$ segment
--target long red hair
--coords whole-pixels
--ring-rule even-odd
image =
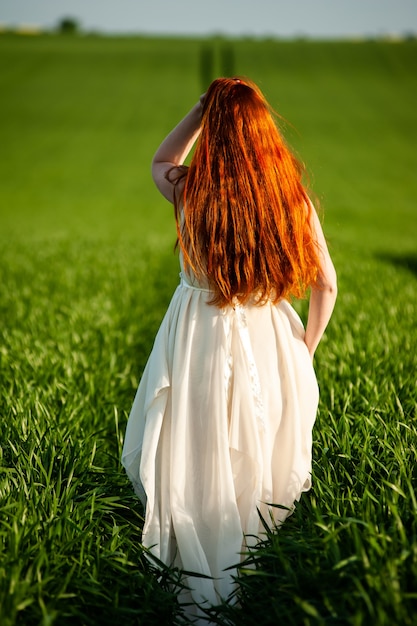
[[[270,299],[274,302],[291,296],[302,297],[309,285],[316,284],[320,264],[317,247],[310,226],[310,201],[301,180],[303,168],[286,145],[275,123],[270,107],[258,87],[246,79],[219,78],[213,81],[206,94],[203,106],[201,132],[185,179],[182,200],[176,203],[178,241],[182,251],[186,271],[189,267],[197,278],[207,281],[213,293],[210,303],[222,307],[238,302],[243,304],[250,299],[261,304]]]

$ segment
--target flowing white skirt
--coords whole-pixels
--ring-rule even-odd
[[[223,310],[207,304],[210,294],[205,290],[192,285],[183,277],[174,294],[158,333],[134,401],[126,430],[122,461],[138,495],[146,508],[143,543],[162,561],[212,578],[188,577],[194,602],[216,604],[232,592],[237,569],[227,569],[239,562],[245,535],[259,536],[261,529],[257,507],[266,520],[283,521],[290,511],[268,506],[269,502],[291,508],[302,492],[310,488],[312,433],[318,402],[318,387],[308,350],[303,340],[304,332],[301,320],[289,303],[229,307]]]

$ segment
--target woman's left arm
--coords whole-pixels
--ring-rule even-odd
[[[312,359],[333,312],[337,295],[337,278],[335,269],[329,253],[327,245],[319,219],[313,205],[311,205],[311,217],[312,229],[315,235],[319,249],[319,254],[321,266],[318,278],[318,287],[312,287],[310,298],[308,317],[304,341],[305,341]]]
[[[172,168],[181,166],[192,148],[200,132],[203,96],[200,99],[183,119],[168,135],[163,141],[157,150],[153,158],[152,165],[152,176],[157,187],[167,200],[174,203],[174,184],[168,180],[166,176],[168,171]],[[171,178],[175,180],[175,174]]]

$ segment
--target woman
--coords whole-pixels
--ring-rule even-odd
[[[122,461],[139,497],[147,508],[142,541],[162,561],[208,577],[187,577],[194,602],[215,604],[232,593],[236,569],[225,569],[237,564],[249,537],[261,533],[259,508],[264,518],[281,524],[303,492],[310,487],[312,433],[318,402],[318,389],[311,361],[333,310],[336,294],[336,276],[317,215],[301,182],[301,168],[282,139],[265,98],[254,84],[244,79],[219,78],[212,83],[207,92],[158,148],[151,168],[158,189],[175,207],[181,268],[180,281],[161,326],[135,398],[127,428]],[[309,286],[311,291],[306,331],[287,299],[303,296]],[[182,165],[198,137],[189,169]]]

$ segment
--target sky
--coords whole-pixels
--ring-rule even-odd
[[[0,0],[0,24],[7,27],[27,25],[51,29],[65,16],[76,19],[84,31],[99,31],[110,34],[127,33],[191,35],[259,36],[328,38],[394,35],[417,33],[417,0]]]

